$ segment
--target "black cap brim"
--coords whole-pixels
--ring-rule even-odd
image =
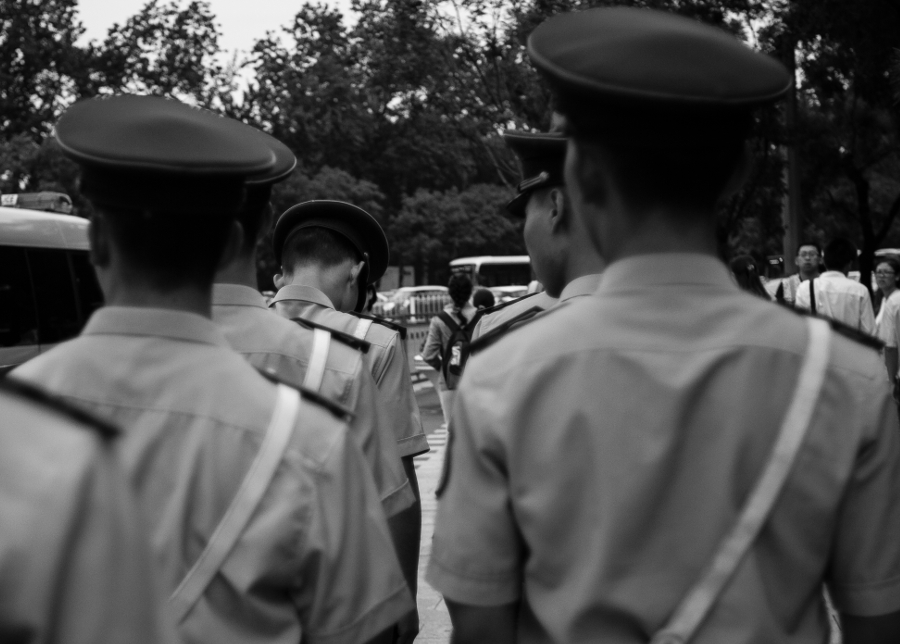
[[[384,275],[389,261],[389,247],[385,233],[375,218],[363,209],[348,203],[329,200],[316,200],[295,205],[283,213],[276,223],[273,238],[273,249],[277,261],[281,264],[284,245],[291,233],[301,228],[319,227],[334,231],[349,240],[360,255],[368,257],[368,272],[366,283],[374,283]]]

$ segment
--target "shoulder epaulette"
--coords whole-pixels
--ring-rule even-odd
[[[270,368],[266,368],[262,369],[258,368],[257,371],[271,382],[288,386],[299,391],[304,399],[319,405],[329,411],[337,418],[348,422],[353,419],[354,415],[351,410],[319,393],[309,389],[293,381],[284,378]]]
[[[356,337],[352,335],[312,321],[299,317],[294,317],[291,321],[311,329],[321,329],[329,332],[337,340],[363,353],[367,353],[371,345],[368,341]]]
[[[45,391],[32,385],[8,376],[0,380],[0,389],[28,400],[42,407],[50,409],[69,419],[94,430],[104,439],[111,439],[120,435],[120,431],[116,426]]]
[[[535,306],[512,318],[503,322],[483,335],[472,341],[468,347],[470,356],[486,348],[494,343],[515,327],[519,326],[533,319],[539,314],[545,312],[543,308]]]
[[[814,314],[809,311],[796,308],[787,304],[777,303],[781,306],[803,317],[814,317],[825,320],[831,326],[832,330],[840,335],[865,346],[880,351],[885,347],[884,342],[875,337],[839,321],[827,317]]]
[[[389,320],[376,316],[359,312],[351,311],[351,314],[357,317],[370,320],[375,323],[379,324],[399,333],[402,340],[405,340],[407,335],[407,327]]]
[[[488,315],[503,309],[511,305],[535,296],[539,294],[539,292],[535,292],[504,302],[479,310],[484,315]]]

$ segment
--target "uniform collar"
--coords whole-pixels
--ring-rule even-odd
[[[134,307],[105,306],[93,314],[84,329],[82,335],[123,335],[166,338],[190,342],[228,347],[227,341],[222,331],[209,319],[193,313],[165,309]]]
[[[288,300],[299,300],[317,304],[334,309],[335,307],[329,298],[320,290],[310,286],[292,284],[281,287],[271,302],[270,306],[278,302]]]
[[[841,278],[850,279],[843,273],[839,271],[833,271],[829,270],[824,272],[820,274],[819,278]]]
[[[590,295],[596,291],[600,283],[601,274],[590,274],[578,277],[569,282],[562,291],[558,299],[561,303],[575,297]]]
[[[218,283],[213,285],[213,306],[246,306],[267,309],[265,298],[255,289],[244,285],[224,283]]]
[[[739,289],[730,276],[728,268],[717,258],[707,255],[691,253],[656,253],[632,256],[613,262],[605,270],[597,292],[598,295],[619,291],[661,286],[698,286],[724,288],[731,291]]]

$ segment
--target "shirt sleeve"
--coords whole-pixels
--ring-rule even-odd
[[[374,483],[354,442],[345,438],[335,442],[328,457],[315,473],[315,499],[307,523],[307,538],[302,547],[299,586],[297,601],[304,630],[302,640],[311,644],[336,644],[366,642],[394,624],[414,607],[394,549]]]
[[[796,287],[794,294],[794,307],[806,310],[811,310],[811,306],[809,288],[808,280],[807,282],[800,282]]]
[[[422,353],[422,357],[425,362],[437,370],[441,368],[441,356],[443,348],[443,343],[441,331],[439,325],[439,318],[435,316],[431,320],[428,332]]]
[[[870,295],[867,290],[861,294],[860,311],[860,330],[870,335],[876,335],[876,327],[874,313]]]
[[[382,359],[383,366],[380,376],[376,381],[379,393],[387,411],[401,457],[410,457],[430,450],[422,425],[418,406],[412,386],[410,371],[405,352],[399,345],[401,337],[395,331]]]
[[[826,580],[836,607],[843,613],[861,616],[877,616],[900,610],[900,524],[900,436],[896,406],[888,394],[882,391],[866,398],[870,406],[868,437],[861,441],[852,473],[840,507],[831,559]]]
[[[439,502],[431,557],[427,572],[427,580],[445,596],[454,601],[470,605],[493,606],[511,603],[520,597],[523,548],[513,516],[505,452],[500,442],[491,432],[499,423],[492,417],[489,387],[470,388],[471,379],[463,378],[451,417],[450,442],[447,453],[443,485]]]
[[[365,369],[360,369],[355,383],[358,390],[353,409],[354,415],[349,428],[370,467],[386,516],[391,517],[414,504],[415,497],[403,468],[400,455],[387,412],[378,396],[377,389],[370,373]]]
[[[895,307],[893,299],[887,298],[882,305],[884,309],[878,331],[878,337],[884,342],[886,347],[890,348],[894,348],[898,347],[896,335],[896,319],[898,311],[897,307]]]
[[[130,486],[117,468],[111,447],[100,447],[90,468],[72,491],[77,499],[77,507],[67,508],[71,522],[63,549],[59,553],[58,574],[50,591],[55,598],[51,619],[54,625],[49,642],[65,642],[71,644],[97,644],[125,642],[172,643],[176,641],[174,626],[164,616],[161,586],[156,582],[142,519],[137,513],[137,504],[130,492]],[[54,514],[53,508],[46,508],[47,514]]]

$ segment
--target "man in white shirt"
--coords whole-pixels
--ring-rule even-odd
[[[796,292],[796,307],[836,320],[871,335],[875,334],[875,321],[872,303],[868,288],[846,276],[857,255],[856,246],[846,238],[836,238],[825,247],[824,262],[827,270],[817,279],[808,280]]]

